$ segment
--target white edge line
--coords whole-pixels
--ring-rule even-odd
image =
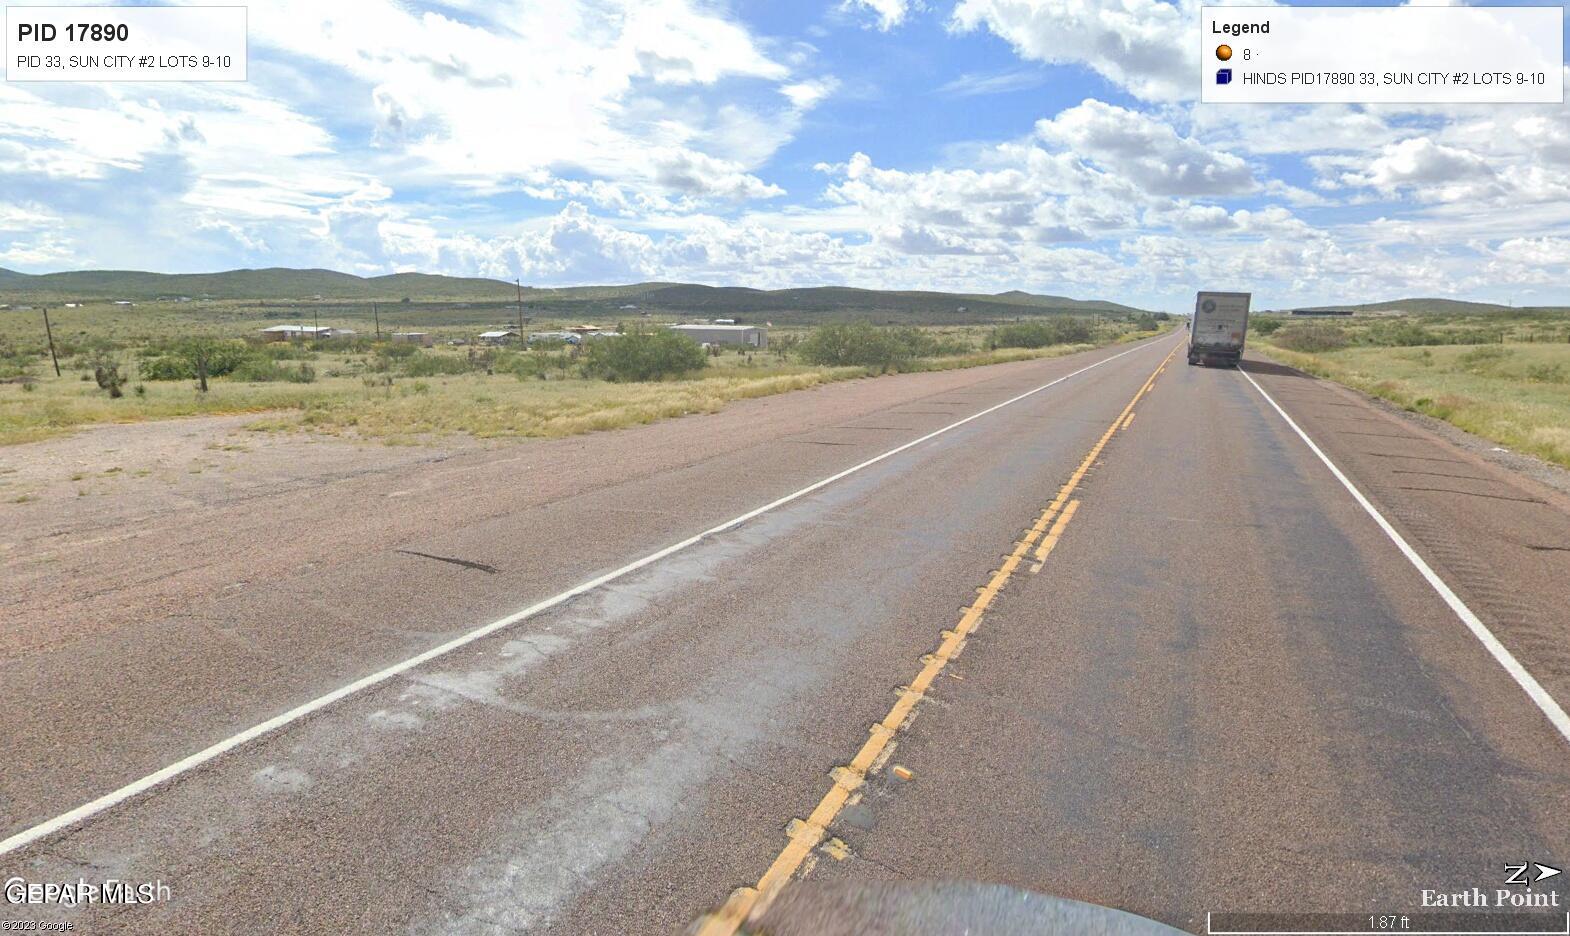
[[[1347,477],[1266,391],[1245,371],[1239,370],[1242,375],[1276,411],[1371,517],[1494,658],[1525,692],[1566,740],[1570,743],[1570,716],[1465,603],[1454,592]]]
[[[208,762],[229,751],[357,693],[492,634],[692,546],[706,538],[728,530],[927,441],[1111,361],[1152,346],[1144,343],[1089,365],[933,431],[702,532],[657,551],[407,659],[359,679],[262,722],[76,808],[0,840],[0,857],[91,817]]]

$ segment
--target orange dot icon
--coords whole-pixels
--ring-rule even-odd
[[[1224,44],[1217,46],[1216,53],[1216,57],[1222,61],[1228,61],[1232,56],[1232,50],[1229,45]]]

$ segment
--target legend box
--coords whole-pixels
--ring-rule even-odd
[[[1545,7],[1203,7],[1201,11],[1199,77],[1202,103],[1563,103],[1563,6]]]

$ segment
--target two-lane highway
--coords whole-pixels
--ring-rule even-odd
[[[793,409],[777,434],[672,468],[541,501],[521,493],[486,521],[447,530],[438,516],[407,551],[481,561],[501,575],[441,563],[450,580],[411,589],[406,556],[371,555],[300,602],[285,586],[253,588],[206,603],[181,644],[118,656],[85,635],[75,649],[101,668],[85,674],[46,652],[0,662],[9,694],[0,874],[38,881],[115,878],[167,883],[171,899],[135,907],[3,908],[7,918],[71,919],[80,930],[672,933],[726,904],[737,917],[769,913],[770,867],[806,881],[941,877],[1001,882],[1109,904],[1194,929],[1209,909],[1410,907],[1418,888],[1489,884],[1503,860],[1569,857],[1570,744],[1260,392],[1341,395],[1297,375],[1183,367],[1182,336],[958,377],[926,374],[932,388],[854,412],[827,394],[819,420]],[[1551,695],[1564,699],[1564,673],[1533,607],[1565,607],[1539,566],[1452,569],[1431,559]],[[1566,531],[1564,504],[1534,489],[1535,513],[1511,529],[1551,544]],[[1509,592],[1514,575],[1533,593],[1527,611],[1496,614],[1472,578]],[[691,420],[618,433],[620,446],[675,445]],[[1422,506],[1400,502],[1395,520],[1423,553]],[[767,400],[729,409],[768,424]],[[1345,469],[1356,481],[1379,456],[1364,452]],[[833,393],[882,392],[872,380]]]

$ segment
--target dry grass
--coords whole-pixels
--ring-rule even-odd
[[[859,374],[826,371],[753,377],[727,376],[657,383],[613,384],[589,380],[529,381],[479,376],[452,377],[373,389],[360,394],[309,401],[296,411],[259,420],[254,429],[304,428],[330,434],[346,433],[393,442],[411,441],[423,436],[463,433],[479,438],[512,437],[558,437],[648,423],[664,418],[719,410],[729,401],[801,389]]]
[[[71,360],[62,379],[33,366],[31,389],[19,383],[0,383],[0,445],[29,443],[90,425],[209,415],[257,413],[253,429],[268,430],[299,429],[402,443],[456,432],[479,437],[557,437],[642,424],[673,416],[717,411],[730,401],[768,395],[869,375],[865,369],[812,367],[783,362],[767,354],[722,356],[695,378],[654,383],[617,384],[578,378],[545,380],[479,372],[419,378],[362,372],[341,353],[321,353],[315,361],[323,376],[311,383],[251,383],[225,378],[212,380],[209,393],[198,393],[189,381],[145,381],[128,385],[123,399],[111,399],[90,380],[82,380],[80,363]],[[1086,350],[1090,344],[1032,349],[1000,349],[915,361],[906,370],[943,370],[1062,355]],[[1108,331],[1107,343],[1151,336],[1151,332]]]
[[[1294,352],[1261,342],[1268,354],[1283,363],[1388,400],[1407,409],[1445,420],[1460,428],[1514,450],[1528,453],[1570,468],[1570,344],[1533,343],[1423,347],[1355,347],[1315,354]]]

